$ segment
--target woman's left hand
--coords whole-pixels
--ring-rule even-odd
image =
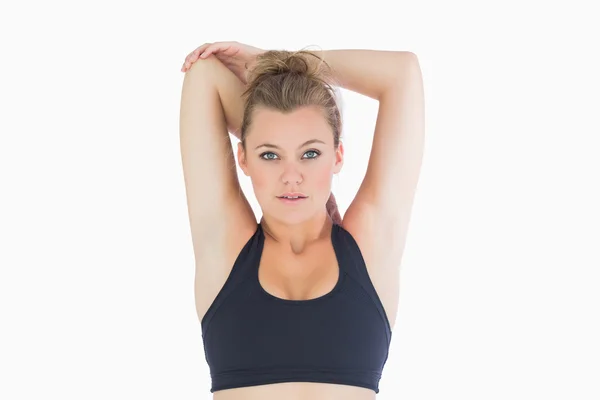
[[[207,58],[211,53],[220,61],[245,84],[247,83],[247,72],[255,62],[257,56],[265,52],[265,50],[234,41],[225,42],[205,43],[197,48],[187,56],[181,70],[182,72],[186,72],[196,60]]]

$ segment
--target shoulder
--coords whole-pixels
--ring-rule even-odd
[[[355,203],[345,214],[341,225],[353,238],[360,250],[370,275],[382,280],[389,279],[389,274],[398,272],[404,247],[405,239],[400,233],[399,224],[392,219],[383,215],[375,208],[367,203]]]
[[[406,230],[408,223],[408,218],[404,217],[400,218],[386,214],[375,205],[367,201],[361,201],[356,197],[345,214],[341,226],[351,234],[359,246],[366,260],[370,260],[373,265],[391,264],[395,265],[399,264],[404,247],[406,236]]]
[[[381,250],[381,242],[377,240],[378,233],[375,229],[378,223],[376,214],[373,212],[372,208],[364,204],[358,205],[355,203],[345,214],[340,226],[350,234],[356,242],[359,247],[368,266],[371,261],[376,250]]]

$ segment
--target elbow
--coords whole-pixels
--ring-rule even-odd
[[[187,82],[194,82],[199,79],[212,79],[211,77],[215,72],[221,65],[220,61],[213,55],[212,55],[205,59],[200,59],[193,63],[190,67],[185,73],[184,78],[184,84]]]
[[[399,59],[399,63],[396,64],[392,76],[393,83],[389,85],[392,90],[400,90],[416,80],[422,80],[422,74],[418,58],[413,52],[400,52],[401,56]]]
[[[401,93],[406,87],[407,81],[415,78],[415,72],[418,72],[420,77],[420,69],[418,59],[415,53],[407,51],[398,51],[393,55],[396,57],[389,62],[389,68],[386,69],[383,76],[385,77],[377,91],[378,95],[374,97],[376,99],[380,101],[385,98]]]

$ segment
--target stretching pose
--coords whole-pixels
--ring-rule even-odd
[[[187,56],[181,70],[185,72],[181,101],[180,124],[181,151],[196,270],[195,281],[196,308],[201,324],[205,355],[211,373],[213,400],[374,400],[387,358],[398,306],[400,266],[422,161],[424,137],[424,99],[422,77],[417,55],[407,51],[343,50],[307,51],[263,50],[236,42],[205,43]],[[344,157],[341,114],[336,103],[335,86],[354,91],[380,102],[368,167],[361,185],[342,220],[331,192],[332,177],[342,169]],[[263,216],[258,222],[240,186],[228,131],[239,139],[237,154],[239,167],[250,179]]]

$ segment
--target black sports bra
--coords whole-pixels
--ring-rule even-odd
[[[337,223],[332,225],[331,238],[340,269],[339,278],[333,290],[318,298],[306,300],[285,300],[269,294],[259,283],[258,268],[265,241],[262,225],[258,224],[256,231],[241,250],[225,283],[201,321],[205,355],[212,378],[211,393],[225,389],[285,382],[318,382],[350,385],[368,388],[379,394],[379,383],[388,355],[392,332],[387,316],[368,274],[362,254],[352,235]]]

